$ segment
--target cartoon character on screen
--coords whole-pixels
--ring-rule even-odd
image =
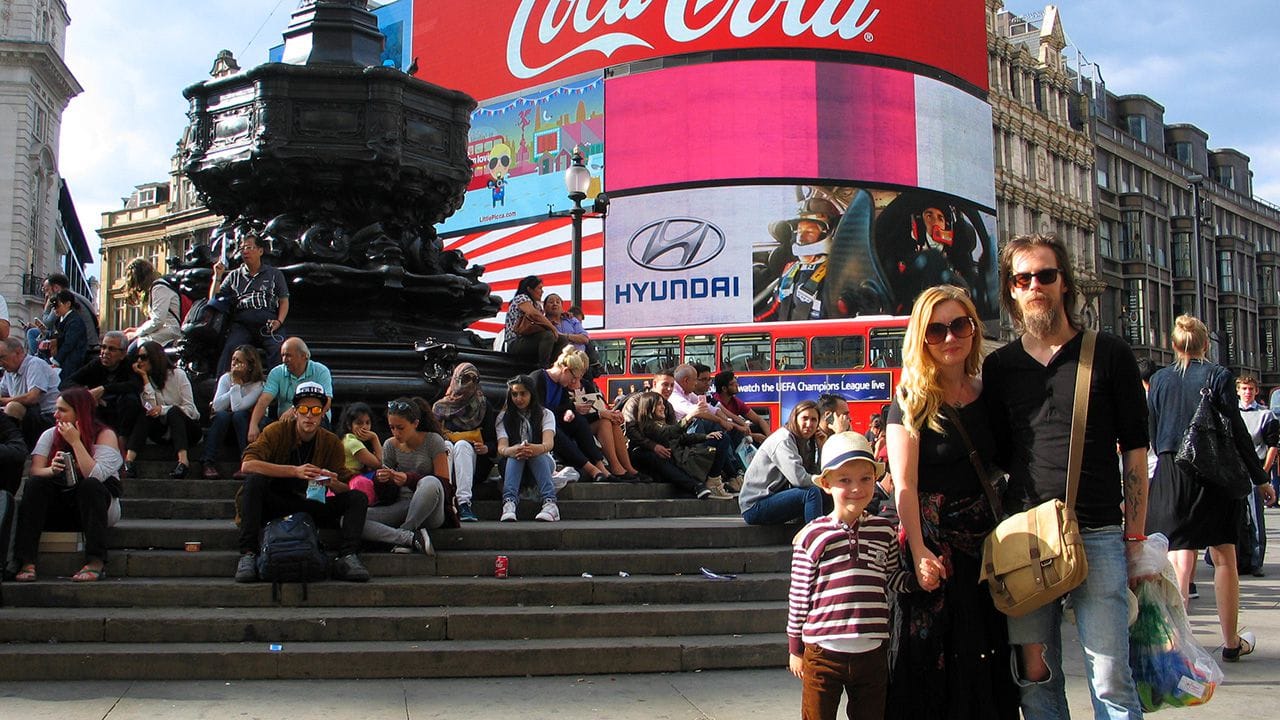
[[[505,190],[512,160],[511,149],[504,143],[497,143],[491,149],[488,162],[490,179],[487,183],[492,192],[492,206],[496,207],[501,204],[505,207]]]
[[[757,314],[756,321],[808,320],[823,317],[822,286],[827,274],[827,257],[830,253],[829,240],[834,225],[838,220],[839,213],[829,201],[811,198],[803,201],[796,217],[789,221],[792,234],[790,248],[793,259],[787,262],[771,288],[772,296],[763,311]]]

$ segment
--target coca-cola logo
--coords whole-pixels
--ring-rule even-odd
[[[658,46],[692,43],[712,33],[725,33],[734,38],[748,38],[762,31],[794,38],[803,37],[875,40],[869,30],[881,11],[871,7],[873,0],[668,0],[664,3],[644,0],[521,0],[507,38],[507,65],[512,76],[522,79],[534,78],[578,56],[597,53],[605,59],[626,48],[652,50]],[[527,48],[537,50],[536,58],[529,54]],[[652,16],[661,12],[660,22]]]

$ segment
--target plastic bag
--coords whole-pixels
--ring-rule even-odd
[[[1137,579],[1138,616],[1130,628],[1130,665],[1144,711],[1151,712],[1169,707],[1188,707],[1207,703],[1224,677],[1221,669],[1213,658],[1195,639],[1187,619],[1173,569],[1167,558],[1168,541],[1162,534],[1154,534],[1145,541],[1139,558],[1133,565],[1129,574]]]

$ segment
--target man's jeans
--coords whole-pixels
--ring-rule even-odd
[[[1129,665],[1128,600],[1128,571],[1122,530],[1116,526],[1084,530],[1082,534],[1088,566],[1087,580],[1069,595],[1075,615],[1096,720],[1141,719],[1143,714]],[[1062,603],[1054,602],[1025,616],[1009,619],[1009,641],[1011,646],[1034,643],[1044,643],[1044,657],[1050,673],[1048,681],[1034,683],[1015,677],[1021,689],[1021,705],[1025,720],[1064,720],[1069,717],[1062,666]]]
[[[762,498],[743,513],[744,522],[751,525],[772,525],[783,524],[799,519],[806,524],[829,512],[830,507],[821,488],[813,486],[798,488],[792,487]]]

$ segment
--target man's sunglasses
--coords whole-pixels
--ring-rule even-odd
[[[319,416],[324,413],[324,408],[321,406],[313,406],[303,405],[302,406],[298,406],[294,409],[301,415]]]
[[[1033,279],[1037,280],[1042,286],[1053,285],[1058,281],[1061,271],[1055,268],[1050,268],[1031,273],[1016,273],[1011,276],[1011,281],[1014,286],[1020,289],[1025,289],[1029,288]]]
[[[925,326],[924,339],[926,344],[935,345],[942,343],[947,339],[948,334],[958,339],[963,339],[973,336],[976,331],[976,323],[973,318],[966,316],[955,318],[950,324],[938,323],[930,323]]]

